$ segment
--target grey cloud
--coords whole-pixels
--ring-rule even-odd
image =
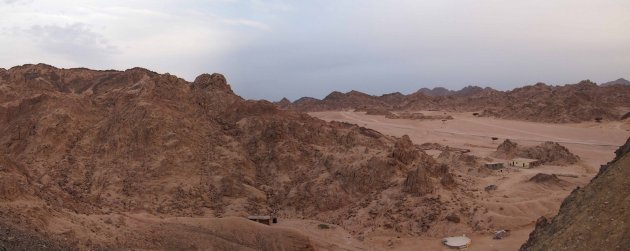
[[[348,91],[353,89],[373,94],[380,94],[398,91],[409,93],[423,87],[443,86],[454,90],[470,84],[506,89],[542,81],[552,84],[572,83],[588,78],[598,81],[614,79],[628,74],[628,64],[628,47],[620,44],[629,39],[625,33],[600,34],[598,42],[572,38],[585,31],[579,22],[564,23],[562,29],[553,25],[558,23],[553,17],[542,17],[536,22],[530,22],[527,15],[521,18],[510,18],[499,15],[478,17],[473,10],[434,3],[450,11],[446,17],[422,6],[414,6],[418,1],[402,1],[408,8],[378,1],[365,1],[379,4],[358,12],[351,2],[328,4],[301,4],[301,8],[283,16],[283,22],[279,24],[270,23],[274,28],[247,46],[233,51],[221,62],[230,81],[237,92],[245,97],[278,100],[284,96],[294,99],[304,96],[323,97],[333,90]],[[615,12],[614,18],[589,18],[590,23],[617,21],[621,23],[627,19]],[[483,25],[503,20],[513,22],[509,25]],[[517,26],[533,29],[537,32],[511,30]],[[582,3],[578,9],[588,7],[591,3]],[[542,32],[539,23],[548,24]],[[573,6],[567,2],[559,6]],[[591,33],[596,34],[597,29],[591,29]],[[539,34],[546,34],[543,40]],[[417,15],[418,10],[425,15]],[[465,20],[478,20],[469,23]],[[487,8],[494,6],[486,3]]]
[[[127,1],[112,7],[111,1],[94,1],[71,8],[57,2],[25,0],[0,0],[0,4],[17,3],[0,10],[0,16],[7,16],[11,22],[0,22],[0,33],[13,33],[0,40],[1,47],[8,52],[21,50],[21,57],[5,56],[11,53],[0,53],[4,64],[15,64],[25,61],[60,61],[65,64],[118,69],[133,66],[143,66],[159,71],[173,73],[191,80],[201,72],[220,72],[225,74],[236,92],[247,98],[263,98],[277,100],[284,96],[294,99],[304,96],[323,97],[333,90],[348,91],[353,89],[373,94],[399,91],[407,94],[423,87],[441,86],[456,89],[471,84],[488,85],[501,90],[542,81],[553,84],[571,83],[588,78],[599,82],[628,76],[630,67],[630,37],[628,31],[630,3],[626,1],[561,0],[555,1],[412,1],[345,0],[341,1],[239,0],[169,1],[157,4],[150,1]],[[68,20],[82,20],[79,24],[55,25]],[[583,16],[596,8],[599,15]],[[103,33],[93,27],[108,27]],[[31,6],[17,6],[30,2]]]
[[[32,2],[32,0],[3,0],[1,1],[0,1],[1,3],[10,4],[24,4]]]
[[[110,43],[104,36],[91,30],[87,25],[78,23],[63,25],[35,25],[22,31],[36,42],[39,47],[48,52],[65,56],[80,63],[90,60],[95,60],[104,59],[119,52],[118,48]]]

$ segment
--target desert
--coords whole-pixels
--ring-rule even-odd
[[[469,193],[469,198],[457,198],[461,201],[470,200],[470,205],[479,205],[488,210],[484,215],[492,228],[484,230],[485,234],[471,235],[473,243],[468,250],[518,250],[521,241],[526,240],[537,219],[543,215],[551,218],[557,211],[560,203],[574,188],[585,186],[597,173],[600,166],[613,158],[618,145],[622,145],[630,134],[625,128],[629,125],[623,122],[601,123],[592,122],[572,124],[551,124],[476,117],[469,113],[448,113],[455,118],[444,123],[440,120],[419,122],[387,119],[383,116],[366,115],[361,112],[332,112],[314,112],[310,114],[318,118],[355,123],[393,135],[408,135],[417,144],[430,143],[434,142],[452,147],[471,150],[469,154],[481,159],[492,157],[503,139],[510,139],[524,145],[537,145],[544,142],[560,142],[574,153],[580,156],[580,162],[568,165],[543,165],[530,169],[508,168],[499,172],[483,170],[488,173],[481,173],[477,170],[470,170],[473,166],[464,165],[459,169],[453,168],[455,175],[465,177],[467,189],[461,194]],[[383,249],[413,250],[414,247],[438,243],[439,238],[425,240],[419,239],[394,240],[396,244],[389,247],[381,244]],[[510,229],[512,233],[508,240],[492,241],[492,234],[495,229]],[[559,176],[557,181],[538,183],[528,180],[541,173]],[[427,150],[439,160],[442,153],[438,150]],[[483,189],[490,185],[495,185],[499,188],[488,193]],[[440,250],[440,245],[434,245],[435,250]],[[493,141],[492,136],[501,139]],[[381,236],[381,242],[385,242]]]
[[[415,250],[520,251],[576,250],[630,251],[630,111],[630,2],[619,0],[495,1],[428,0],[354,1],[313,0],[73,1],[0,0],[0,251],[80,250],[355,251]]]
[[[540,217],[553,218],[565,197],[578,187],[584,187],[615,154],[615,150],[630,136],[629,125],[625,120],[560,123],[533,122],[481,116],[468,112],[425,110],[409,112],[425,114],[426,119],[406,119],[360,111],[338,110],[305,113],[281,109],[270,102],[245,100],[234,93],[224,76],[219,74],[201,74],[192,84],[174,76],[137,68],[121,71],[97,71],[86,69],[65,69],[40,64],[19,66],[1,72],[3,133],[1,218],[5,232],[2,242],[11,249],[186,249],[246,250],[413,250],[420,246],[436,250],[447,250],[440,240],[445,237],[465,235],[473,241],[468,250],[516,250],[526,241]],[[274,215],[279,221],[267,225],[247,220],[250,215]],[[537,158],[537,162],[526,168],[512,161]],[[494,241],[495,231],[509,231],[509,236]],[[502,163],[500,168],[489,168],[485,163]]]

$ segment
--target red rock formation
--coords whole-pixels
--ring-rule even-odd
[[[164,218],[201,216],[205,218],[275,213],[282,217],[319,219],[358,231],[382,229],[391,217],[419,218],[423,221],[401,220],[395,231],[418,235],[440,219],[439,201],[427,200],[422,196],[455,183],[447,168],[438,169],[435,160],[416,148],[407,137],[397,140],[369,129],[338,122],[329,123],[301,113],[277,109],[271,102],[244,100],[233,93],[221,74],[203,74],[192,83],[168,74],[161,74],[138,68],[122,71],[96,71],[85,69],[60,69],[45,65],[24,65],[0,72],[0,143],[3,147],[0,164],[0,222],[42,232],[46,236],[71,239],[70,246],[82,249],[159,249],[181,245],[181,240],[171,236],[198,236],[189,241],[199,244],[214,235],[188,225],[174,224],[160,232],[142,225],[158,226],[159,222],[129,219],[128,214],[140,213]],[[215,242],[235,249],[240,245],[264,248],[255,238],[239,243],[239,236],[223,233],[226,240]],[[397,188],[399,213],[389,213],[379,202],[392,200],[382,192]],[[59,237],[48,221],[62,221],[76,231],[70,236]],[[111,228],[113,224],[94,219],[95,215],[128,219],[136,223]],[[296,235],[297,244],[286,242],[287,248],[309,243]],[[24,209],[19,201],[27,201],[34,208]],[[358,225],[358,222],[378,222],[375,226]],[[113,238],[99,238],[108,235]]]

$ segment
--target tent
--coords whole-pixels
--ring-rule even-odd
[[[471,241],[472,240],[464,235],[462,236],[448,237],[443,239],[442,241],[444,245],[448,246],[448,247],[461,249],[466,248],[470,245]]]

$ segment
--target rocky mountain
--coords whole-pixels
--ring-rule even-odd
[[[537,221],[536,228],[530,235],[529,240],[519,249],[525,251],[548,250],[626,250],[630,243],[630,232],[628,232],[628,223],[630,219],[630,213],[627,209],[630,205],[630,192],[627,188],[630,175],[630,138],[625,145],[617,149],[615,159],[601,168],[597,176],[585,187],[574,190],[563,202],[558,214],[550,221],[543,217]]]
[[[426,88],[422,88],[417,91],[417,93],[421,93],[427,96],[433,97],[454,96],[452,95],[461,96],[465,96],[472,95],[476,94],[485,90],[492,90],[488,87],[484,88],[477,86],[467,86],[459,90],[450,90],[443,87],[436,87],[432,89]]]
[[[390,103],[397,103],[398,101],[403,95],[399,93],[386,94],[378,97],[356,91],[352,91],[345,93],[334,91],[321,100],[309,97],[303,97],[290,104],[285,104],[279,107],[286,109],[290,109],[300,111],[318,111],[335,110],[356,109],[381,108],[392,109]]]
[[[618,120],[622,118],[625,110],[630,106],[630,85],[604,85],[600,86],[588,80],[579,83],[560,86],[552,86],[542,83],[514,89],[510,91],[499,91],[489,88],[470,86],[458,91],[445,92],[441,89],[434,90],[424,89],[408,95],[396,94],[394,98],[384,98],[388,95],[378,96],[373,96],[354,91],[344,94],[336,91],[323,100],[311,99],[306,102],[302,101],[283,106],[284,109],[292,109],[302,111],[315,111],[353,109],[360,111],[364,111],[368,109],[383,109],[394,111],[440,110],[460,112],[476,112],[483,116],[520,120],[557,123],[563,123],[593,121],[597,118],[604,120]]]
[[[605,120],[619,120],[622,114],[618,107],[630,107],[630,86],[624,86],[618,85],[601,87],[590,81],[586,80],[577,84],[561,86],[550,86],[542,83],[515,89],[506,93],[499,105],[484,109],[481,115],[512,119],[517,119],[544,122],[570,122],[593,121],[598,118]]]
[[[568,165],[578,163],[580,157],[572,153],[565,147],[555,142],[545,142],[539,145],[530,147],[520,146],[516,143],[508,139],[506,139],[503,143],[499,145],[493,155],[498,158],[509,159],[517,157],[535,159],[540,160],[540,163],[552,165]]]
[[[281,108],[285,108],[289,106],[291,103],[290,99],[289,101],[286,97],[277,102],[274,102],[274,104]]]
[[[376,96],[371,95],[356,91],[352,91],[345,93],[334,91],[321,100],[314,98],[307,97],[301,98],[290,104],[285,102],[277,103],[282,109],[291,109],[301,111],[316,111],[337,110],[352,109],[364,111],[368,109],[408,110],[418,107],[437,106],[444,97],[485,95],[485,93],[495,91],[490,88],[483,88],[475,86],[468,86],[458,91],[452,91],[441,87],[437,87],[433,89],[423,88],[409,95],[405,95],[398,92]]]
[[[454,93],[454,91],[441,87],[436,87],[432,89],[426,88],[422,88],[417,91],[424,94],[424,95],[431,96],[444,96],[453,95]]]
[[[139,67],[123,71],[97,71],[80,68],[67,70],[40,64],[19,66],[0,71],[0,196],[0,223],[26,233],[36,232],[53,243],[66,243],[70,248],[89,249],[161,249],[183,245],[217,246],[220,251],[239,248],[281,250],[293,247],[307,248],[315,244],[296,234],[273,230],[262,237],[248,221],[239,223],[239,219],[211,220],[207,218],[273,213],[281,217],[315,219],[339,225],[357,234],[383,230],[421,236],[435,230],[449,212],[442,201],[433,195],[440,190],[443,197],[458,185],[447,165],[441,164],[411,143],[408,137],[395,138],[355,125],[334,122],[330,123],[297,112],[279,109],[270,102],[245,100],[233,93],[224,76],[217,74],[202,74],[191,83],[172,75],[156,73]],[[356,92],[331,94],[325,100],[339,107],[352,107],[369,101],[380,106],[379,99]],[[273,246],[278,236],[294,236],[290,242]],[[230,226],[236,225],[250,230],[244,232]]]
[[[605,82],[607,83],[602,83],[601,86],[621,85],[630,85],[630,81],[627,80],[623,78],[619,78],[619,79],[613,81]]]

